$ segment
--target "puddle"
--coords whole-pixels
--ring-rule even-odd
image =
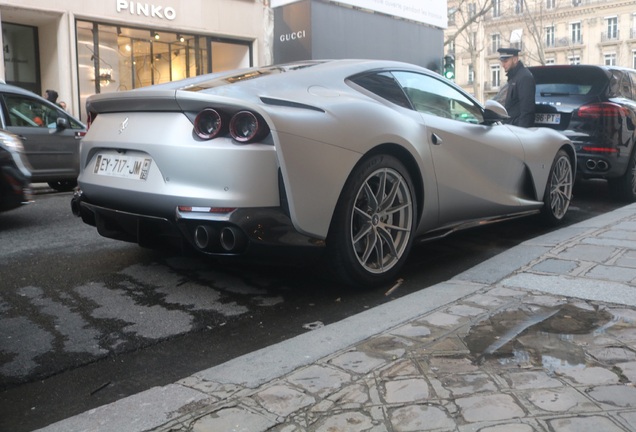
[[[504,311],[474,325],[464,339],[474,362],[480,364],[490,360],[495,360],[504,365],[541,366],[549,370],[560,368],[585,368],[585,353],[581,346],[574,343],[575,335],[592,335],[608,327],[614,317],[606,310],[584,309],[568,304],[553,308],[529,307]]]

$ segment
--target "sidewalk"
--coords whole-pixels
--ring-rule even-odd
[[[201,372],[172,384],[152,389],[40,429],[47,432],[96,431],[296,432],[305,431],[476,431],[487,432],[636,431],[636,208],[634,204],[521,244],[449,280],[349,318]]]

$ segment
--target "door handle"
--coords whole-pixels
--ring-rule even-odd
[[[434,145],[438,145],[442,144],[443,141],[441,137],[434,133],[432,133],[431,137],[431,141]]]

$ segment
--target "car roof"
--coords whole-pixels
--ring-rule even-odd
[[[626,67],[611,65],[613,66],[607,65],[581,64],[572,65],[558,64],[552,64],[550,65],[544,65],[528,66],[528,69],[533,70],[551,70],[549,69],[558,70],[560,69],[565,70],[588,69],[595,69],[602,70],[608,72],[612,70],[618,70],[620,71],[636,73],[636,69],[626,68]]]
[[[256,79],[272,77],[284,73],[293,73],[296,78],[307,72],[312,72],[311,76],[316,77],[313,73],[319,70],[323,72],[338,72],[343,78],[367,71],[383,69],[400,69],[415,70],[425,73],[434,73],[429,70],[417,65],[397,61],[358,59],[339,59],[329,60],[307,60],[263,66],[234,70],[197,76],[167,83],[140,88],[133,91],[160,90],[166,90],[170,89],[177,90],[202,91],[229,84],[250,82]]]

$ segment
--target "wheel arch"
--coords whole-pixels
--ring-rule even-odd
[[[547,175],[542,174],[543,170],[549,171],[553,162],[552,158],[549,164],[545,166],[545,157],[541,158],[542,147],[529,147],[533,150],[530,153],[526,147],[527,167],[530,175],[529,179],[533,185],[527,185],[527,192],[532,194],[531,196],[538,201],[543,201],[544,197],[545,189],[548,179]],[[565,141],[560,143],[558,147],[552,146],[555,156],[560,150],[564,150],[567,154],[573,169],[573,174],[576,175],[576,169],[577,163],[576,156],[576,152],[573,146],[570,142]]]
[[[365,154],[358,163],[364,161],[367,157],[371,157],[378,154],[387,154],[396,157],[405,167],[411,177],[412,183],[415,189],[415,197],[417,201],[417,211],[415,223],[419,224],[421,218],[423,213],[424,203],[424,186],[422,174],[414,156],[405,148],[395,143],[384,143],[375,147]]]

